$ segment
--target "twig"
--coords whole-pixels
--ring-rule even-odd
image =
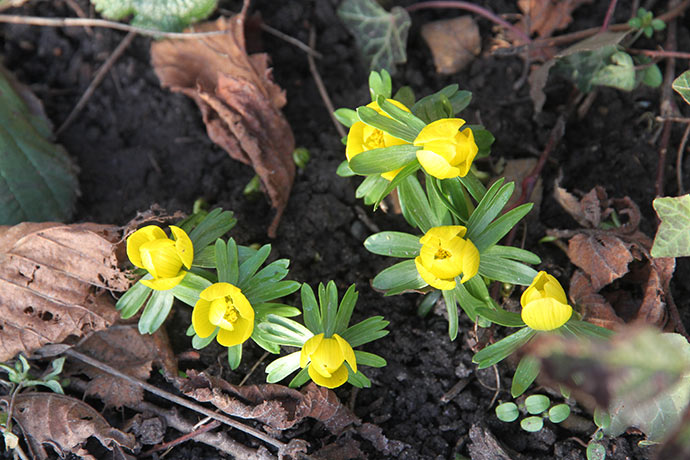
[[[656,118],[655,116],[655,121],[662,122],[669,121],[681,123],[690,123],[690,118],[681,117],[669,116],[670,117],[657,116]]]
[[[424,9],[439,9],[443,8],[454,9],[460,9],[472,12],[482,16],[502,27],[509,30],[522,39],[525,43],[530,43],[532,40],[527,34],[514,25],[506,21],[489,10],[476,4],[462,1],[450,0],[444,1],[440,0],[416,3],[405,8],[408,12],[412,12]]]
[[[282,452],[288,445],[258,430],[243,424],[227,416],[215,412],[205,407],[181,397],[172,394],[124,373],[108,365],[88,356],[78,352],[73,349],[68,349],[64,353],[73,358],[95,367],[107,373],[125,380],[130,383],[139,387],[169,401],[217,420],[227,425],[237,429],[257,438],[277,448]]]
[[[309,55],[319,59],[323,57],[321,53],[317,51],[313,48],[299,40],[284,33],[262,22],[260,26],[264,31],[273,35],[283,40],[284,41],[293,45],[307,53]]]
[[[604,20],[601,27],[601,32],[605,32],[608,28],[617,4],[617,0],[610,0],[609,6],[606,13]]]
[[[337,120],[334,115],[335,110],[324,84],[318,71],[313,56],[308,53],[307,57],[311,73],[314,79],[321,97],[332,120],[340,136],[344,138],[347,134],[341,124]],[[311,48],[315,48],[316,34],[314,27],[310,27],[309,40],[309,45]]]
[[[187,433],[171,441],[158,445],[147,451],[140,454],[140,458],[145,457],[151,456],[153,453],[173,447],[196,437],[213,429],[217,428],[220,424],[220,421],[215,420],[209,423],[208,423],[197,429]]]
[[[495,364],[492,366],[494,369],[496,381],[496,390],[489,405],[489,408],[492,407],[498,397],[501,390],[501,384],[500,377],[497,365]]]
[[[109,71],[114,64],[124,52],[134,39],[137,34],[133,32],[129,32],[120,43],[105,62],[98,70],[94,78],[75,106],[64,121],[56,131],[58,135],[74,120],[81,111]]]
[[[79,4],[74,0],[65,0],[68,6],[76,13],[78,17],[82,18],[86,18],[88,17]],[[93,34],[93,28],[86,26],[84,28],[86,33],[90,36],[94,35]]]
[[[631,54],[639,54],[651,57],[665,58],[669,58],[686,59],[690,60],[690,52],[673,51],[659,50],[635,49],[627,49],[626,51]]]
[[[682,166],[684,154],[685,149],[688,138],[690,134],[690,123],[688,123],[685,130],[679,147],[677,152],[676,163],[676,177],[677,181],[678,195],[681,195],[685,193],[684,188],[682,176]]]
[[[146,36],[182,39],[197,39],[202,37],[227,34],[227,31],[193,32],[165,32],[132,26],[117,22],[100,19],[84,18],[47,18],[31,16],[10,15],[0,14],[0,23],[22,24],[40,26],[63,27],[84,27],[88,26],[108,28],[135,33]]]
[[[238,386],[242,386],[249,378],[259,365],[265,360],[268,355],[268,352],[264,352],[262,356],[260,358],[252,367],[249,371],[244,377],[241,381]]]

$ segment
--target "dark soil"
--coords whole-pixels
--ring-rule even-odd
[[[337,391],[342,401],[354,403],[354,412],[365,421],[379,425],[387,437],[405,443],[401,454],[388,457],[362,439],[357,439],[371,458],[451,459],[458,455],[468,456],[469,430],[474,424],[485,427],[520,458],[584,459],[584,448],[574,438],[587,442],[590,434],[550,424],[533,435],[496,419],[491,405],[497,384],[494,370],[476,371],[468,344],[473,325],[462,321],[458,340],[449,342],[446,319],[437,311],[422,319],[416,316],[417,294],[385,298],[370,288],[369,281],[391,260],[368,253],[361,244],[371,231],[357,215],[360,208],[381,230],[408,229],[401,217],[369,210],[353,196],[358,180],[338,178],[334,170],[344,158],[344,149],[318,93],[303,52],[270,35],[262,35],[263,49],[271,54],[276,82],[287,90],[288,102],[284,112],[294,131],[297,145],[308,148],[312,158],[305,170],[299,171],[273,247],[273,257],[291,258],[291,278],[313,285],[333,279],[342,293],[353,282],[361,293],[355,320],[379,314],[391,322],[389,336],[365,348],[386,358],[389,366],[368,372],[374,386],[357,392],[347,385]],[[170,211],[190,212],[196,199],[234,211],[239,222],[231,234],[242,244],[269,242],[265,232],[273,213],[266,199],[247,200],[241,192],[254,173],[208,140],[198,109],[190,99],[161,89],[149,61],[150,38],[137,37],[108,75],[79,116],[58,138],[79,164],[81,193],[75,221],[123,224],[155,203]],[[552,200],[553,181],[562,171],[564,188],[585,191],[602,184],[612,197],[630,196],[643,210],[642,230],[652,236],[657,226],[651,205],[657,162],[656,128],[645,121],[658,113],[659,91],[642,88],[630,93],[601,88],[585,117],[569,121],[566,133],[543,172],[544,196],[538,219],[530,221],[525,246],[543,257],[543,266],[566,281],[573,268],[557,248],[536,243],[548,228],[576,228],[576,223]],[[521,58],[484,55],[459,74],[448,77],[436,75],[429,51],[418,33],[421,23],[458,14],[454,11],[415,12],[408,45],[409,59],[394,78],[394,86],[410,85],[418,95],[425,95],[453,82],[473,92],[473,102],[463,115],[469,122],[481,122],[497,137],[490,162],[479,164],[487,172],[499,158],[532,158],[538,156],[572,88],[565,82],[549,82],[547,104],[542,114],[535,116],[526,85],[512,89],[524,70]],[[122,33],[104,29],[56,28],[2,25],[0,31],[1,52],[6,66],[44,101],[48,115],[58,125],[64,120],[99,68],[123,37]],[[350,36],[335,15],[336,0],[278,2],[256,0],[253,6],[267,24],[306,42],[310,25],[316,28],[322,58],[317,65],[336,107],[354,107],[367,102],[367,73]],[[237,383],[263,353],[251,344],[237,373],[219,366],[215,355],[223,350],[209,346],[195,366]],[[629,435],[609,442],[607,459],[648,459],[650,451],[636,447],[641,436]],[[578,9],[569,31],[600,25],[608,2],[593,2]],[[169,321],[168,330],[178,353],[192,348],[184,333],[190,311],[181,305]],[[66,2],[34,2],[10,13],[43,16],[75,16]],[[673,287],[676,300],[687,320],[690,303],[687,286],[688,264],[678,269]],[[176,448],[167,458],[225,458],[206,446],[188,443]],[[316,423],[308,422],[297,436],[310,442],[313,451],[334,440]],[[509,400],[510,368],[501,365],[498,399]],[[514,1],[482,1],[494,11],[517,12]],[[463,378],[470,383],[446,403],[441,398]],[[666,195],[677,194],[670,157],[667,172]],[[614,22],[624,22],[630,16],[629,5],[621,1]],[[489,22],[479,21],[486,50],[492,33]],[[263,382],[265,363],[251,376],[250,383]],[[681,28],[680,43],[688,50],[688,31]],[[220,2],[223,9],[238,11],[237,2]],[[677,147],[681,133],[673,131],[671,147]],[[77,2],[88,11],[86,0]]]

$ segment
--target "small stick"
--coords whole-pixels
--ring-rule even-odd
[[[344,138],[347,134],[341,124],[337,120],[334,115],[335,110],[324,84],[318,71],[313,56],[309,54],[307,56],[309,67],[316,84],[321,97],[334,124],[340,136]],[[316,34],[313,25],[310,29],[309,45],[311,49],[315,48]]]
[[[690,123],[690,118],[678,117],[672,117],[674,116],[668,117],[658,116],[654,118],[656,121],[661,122],[669,121],[681,123]]]
[[[264,31],[277,37],[288,43],[293,45],[307,53],[307,54],[319,59],[323,57],[321,53],[297,39],[286,34],[262,22],[260,26]]]
[[[144,36],[159,37],[181,39],[197,39],[202,37],[227,34],[227,31],[193,32],[166,32],[132,26],[117,22],[100,19],[82,18],[47,18],[31,16],[10,15],[0,14],[0,23],[23,24],[39,26],[64,27],[85,27],[87,26],[109,28],[129,32],[133,32]]]
[[[56,131],[56,135],[58,135],[68,126],[69,126],[81,111],[114,64],[120,57],[131,43],[137,34],[133,32],[129,32],[105,62],[98,70],[94,78],[66,119]]]
[[[688,138],[690,134],[690,123],[688,123],[685,130],[679,147],[677,152],[676,165],[676,176],[677,182],[678,194],[681,195],[685,193],[684,188],[682,176],[682,166],[684,154],[685,149]]]
[[[65,0],[68,6],[76,13],[78,17],[82,18],[86,18],[88,17],[78,3],[74,0]],[[90,36],[93,36],[93,29],[88,26],[84,27],[86,33]]]
[[[686,59],[690,60],[690,52],[673,51],[659,50],[635,49],[629,49],[625,50],[631,54],[639,54],[651,57],[665,58],[669,58]]]
[[[107,373],[125,380],[130,383],[140,387],[162,398],[189,409],[217,420],[257,438],[277,448],[282,452],[288,445],[258,430],[243,424],[227,416],[215,412],[205,407],[184,398],[174,395],[146,382],[137,379],[91,357],[78,352],[73,349],[68,349],[64,353],[73,358],[95,367]]]
[[[605,32],[608,28],[617,4],[617,0],[610,0],[609,6],[606,13],[603,23],[601,27],[601,32]]]
[[[238,386],[242,386],[249,378],[259,365],[265,360],[268,355],[268,352],[264,352],[262,356],[260,358],[253,366],[240,382]]]
[[[220,426],[220,422],[214,419],[213,421],[193,431],[187,433],[171,441],[158,445],[147,451],[140,454],[142,456],[139,458],[151,456],[156,452],[163,450],[168,449],[194,438],[199,435],[207,432]]]

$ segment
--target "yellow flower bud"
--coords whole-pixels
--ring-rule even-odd
[[[237,286],[222,282],[213,284],[205,289],[200,294],[200,299],[196,302],[192,314],[192,324],[197,335],[202,338],[209,337],[219,327],[217,339],[221,345],[229,347],[243,343],[251,336],[254,329],[255,312],[248,300]]]
[[[355,156],[363,152],[371,150],[399,145],[408,144],[408,142],[397,138],[383,131],[368,125],[360,121],[354,123],[351,127],[347,137],[346,152],[348,162]],[[391,181],[398,173],[402,168],[380,174],[385,179]],[[380,114],[389,118],[392,118],[383,112],[376,101],[374,101],[366,106],[375,110]],[[410,110],[401,103],[391,98],[386,100],[404,111],[410,112]]]
[[[544,271],[540,271],[526,290],[522,294],[520,301],[523,308],[521,313],[522,319],[526,325],[535,330],[550,331],[558,328],[564,325],[570,318],[572,314],[572,307],[568,304],[566,295],[558,280]]]
[[[419,239],[422,246],[419,256],[415,258],[415,265],[421,277],[431,286],[443,290],[449,290],[454,289],[456,285],[455,278],[462,273],[461,283],[465,282],[477,274],[479,266],[480,256],[476,246],[468,239],[463,238],[467,230],[464,226],[441,226],[429,229],[424,236]]]
[[[417,151],[417,159],[427,173],[439,179],[446,179],[466,176],[478,151],[471,128],[459,131],[461,126],[465,124],[464,120],[456,118],[447,118],[435,121],[423,128],[414,141],[414,146],[419,146],[423,148]]]
[[[325,338],[323,333],[312,337],[304,343],[300,355],[300,365],[303,369],[308,365],[308,372],[310,377],[317,384],[329,388],[334,388],[339,386],[346,382],[348,378],[348,371],[344,363],[347,362],[356,374],[357,368],[354,352],[352,348],[348,342],[337,334],[333,334],[332,338]]]
[[[127,238],[127,254],[132,264],[137,267],[146,269],[153,278],[152,280],[142,280],[141,283],[155,290],[169,290],[179,284],[187,273],[182,267],[191,268],[194,256],[193,245],[187,234],[177,226],[169,226],[175,240],[169,239],[161,228],[151,225],[138,230]]]

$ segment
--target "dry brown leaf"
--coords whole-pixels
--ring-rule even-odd
[[[47,344],[61,343],[71,336],[81,337],[94,331],[105,329],[118,318],[111,296],[104,292],[110,290],[125,291],[131,283],[117,266],[116,244],[119,240],[119,229],[111,226],[93,224],[23,223],[10,227],[0,227],[0,303],[3,307],[3,314],[0,320],[0,361],[9,360],[21,351],[28,354]]]
[[[82,447],[89,437],[95,437],[104,446],[111,450],[115,444],[133,451],[136,446],[134,436],[111,427],[105,419],[94,409],[84,402],[68,396],[49,393],[27,393],[17,395],[14,403],[13,418],[21,428],[32,448],[38,457],[42,459],[49,458],[43,444],[50,444],[61,457],[71,452],[85,459],[95,459]],[[9,397],[1,397],[5,402],[9,403]]]
[[[147,381],[153,364],[162,368],[169,377],[177,377],[177,363],[164,330],[160,329],[152,335],[141,335],[135,325],[119,325],[94,334],[79,345],[77,351],[96,359],[140,380]],[[70,375],[84,373],[91,378],[84,393],[98,396],[106,406],[120,407],[135,404],[143,400],[143,389],[124,380],[82,362],[76,362],[70,369]]]
[[[200,402],[210,402],[220,410],[230,415],[242,418],[257,420],[276,430],[285,430],[300,422],[307,416],[321,421],[332,432],[337,434],[353,423],[358,423],[359,419],[340,403],[333,391],[311,384],[307,385],[301,392],[278,384],[253,385],[240,387],[201,372],[191,370],[187,372],[189,378],[181,381],[181,391]]]
[[[568,249],[568,255],[571,261],[589,275],[594,289],[596,293],[603,287],[628,273],[628,264],[634,259],[630,249],[630,243],[625,242],[614,234],[602,232],[586,233],[582,233],[574,236],[569,240]]]
[[[576,270],[570,280],[569,295],[575,305],[579,306],[584,320],[604,328],[614,329],[623,322],[609,302],[600,294],[595,291],[589,278],[580,270]]]
[[[478,27],[472,16],[462,16],[456,18],[425,23],[422,28],[420,33],[431,50],[437,74],[453,74],[465,68],[481,52],[481,41]]]
[[[229,19],[220,18],[216,21],[194,26],[196,31],[224,30],[227,34],[204,37],[198,40],[162,40],[154,42],[151,47],[152,64],[162,86],[191,97],[200,108],[209,137],[237,160],[253,166],[270,198],[276,214],[268,230],[268,235],[274,238],[281,215],[287,203],[295,174],[295,167],[292,155],[294,148],[294,138],[290,127],[280,111],[286,103],[285,92],[272,81],[268,55],[262,53],[248,56],[245,44],[244,27],[247,5],[246,1],[241,13]]]
[[[539,38],[551,37],[554,31],[566,28],[572,21],[571,13],[578,7],[584,4],[593,2],[591,0],[518,0],[518,6],[525,16],[515,25],[522,30],[529,30],[529,35],[536,33]]]

